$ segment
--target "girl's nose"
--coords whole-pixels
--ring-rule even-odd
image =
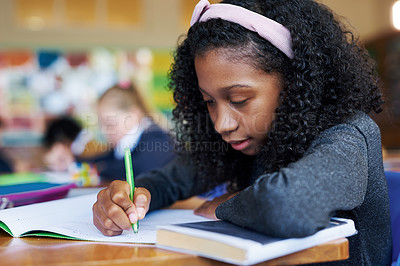
[[[237,120],[229,111],[225,110],[221,110],[214,121],[214,126],[216,131],[220,134],[228,133],[234,131],[238,128],[239,124]]]

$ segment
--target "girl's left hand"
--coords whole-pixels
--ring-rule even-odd
[[[215,211],[218,206],[224,202],[235,196],[238,192],[235,193],[228,193],[205,202],[194,210],[194,214],[198,215],[203,216],[210,219],[218,220],[215,214]]]

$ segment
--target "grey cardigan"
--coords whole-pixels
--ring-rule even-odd
[[[275,173],[258,175],[256,168],[253,184],[216,208],[216,216],[223,220],[267,234],[279,237],[298,237],[310,235],[327,226],[331,216],[354,219],[358,234],[349,238],[350,248],[350,258],[344,261],[328,263],[324,265],[390,265],[392,244],[387,186],[383,170],[380,133],[378,127],[368,115],[359,113],[345,123],[337,125],[321,133],[314,141],[302,158]],[[187,157],[179,156],[165,167],[146,174],[137,180],[136,185],[147,188],[152,194],[150,209],[156,209],[170,205],[177,200],[184,199],[205,191],[196,181],[196,171]]]

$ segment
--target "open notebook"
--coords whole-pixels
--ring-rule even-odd
[[[109,237],[105,236],[93,225],[92,218],[92,207],[96,199],[96,194],[88,195],[45,202],[7,209],[0,211],[0,227],[14,237],[35,236],[45,236],[69,239],[99,241],[112,242],[141,243],[156,243],[156,226],[180,223],[207,221],[208,219],[193,214],[193,210],[160,210],[149,213],[144,219],[140,221],[139,233],[135,234],[131,231],[125,231],[119,236]]]

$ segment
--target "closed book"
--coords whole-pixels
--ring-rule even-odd
[[[353,221],[349,219],[339,218],[332,218],[328,227],[319,231],[312,235],[301,238],[276,238],[243,228],[227,222],[221,221],[211,221],[190,223],[161,226],[157,228],[157,236],[156,243],[158,247],[171,250],[192,254],[239,265],[249,265],[272,259],[289,254],[337,239],[350,236],[357,233]]]

